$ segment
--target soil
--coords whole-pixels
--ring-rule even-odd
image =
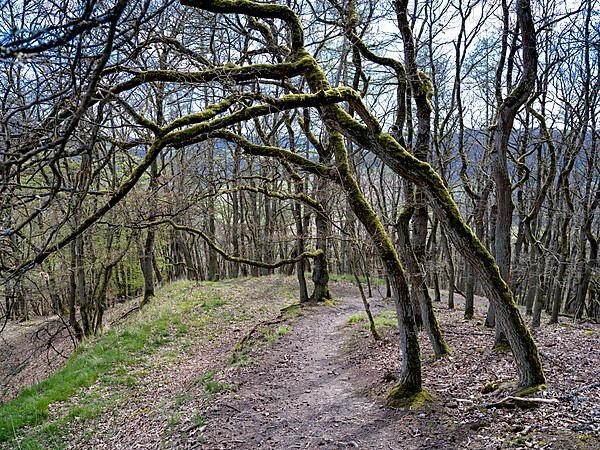
[[[238,391],[224,394],[212,402],[205,414],[208,425],[198,445],[206,449],[349,449],[480,449],[513,448],[577,449],[598,448],[600,426],[599,339],[598,328],[593,325],[544,327],[537,335],[551,388],[535,395],[544,399],[559,399],[559,404],[545,404],[532,410],[493,408],[485,407],[511,393],[506,390],[482,395],[484,384],[496,381],[509,381],[515,377],[512,360],[508,354],[496,354],[488,348],[493,339],[493,331],[483,328],[484,299],[479,299],[478,320],[462,321],[462,312],[437,305],[437,313],[454,354],[438,361],[429,355],[426,338],[421,337],[424,360],[424,385],[436,400],[416,410],[387,408],[384,395],[392,385],[400,363],[396,327],[383,327],[384,341],[375,342],[363,324],[348,325],[348,319],[363,310],[362,302],[354,294],[338,298],[335,306],[311,306],[304,308],[304,315],[293,324],[291,333],[282,337],[273,348],[263,348],[253,354],[253,365],[226,373],[226,378],[242,386]],[[394,307],[389,300],[369,299],[375,314]],[[572,350],[571,345],[586,351],[582,354]]]
[[[310,306],[303,308],[304,316],[293,324],[292,331],[272,348],[265,348],[253,355],[256,364],[233,373],[229,376],[242,386],[239,391],[223,395],[211,405],[206,414],[208,424],[203,448],[235,448],[239,449],[272,448],[282,449],[301,448],[405,448],[410,439],[403,438],[404,447],[398,447],[398,436],[390,425],[401,419],[402,413],[387,408],[379,401],[375,401],[360,393],[360,374],[349,365],[345,345],[351,330],[346,326],[350,317],[361,312],[362,304],[358,298],[347,297],[338,300],[336,306]],[[373,309],[383,306],[380,302],[374,302]]]
[[[233,283],[219,288],[219,296],[243,299],[243,309],[228,301],[228,315],[244,314],[253,319],[219,326],[217,340],[209,341],[201,336],[175,360],[155,356],[142,367],[144,382],[133,387],[121,386],[116,407],[72,430],[72,448],[117,449],[381,449],[392,450],[409,449],[591,449],[600,448],[600,326],[588,323],[576,324],[564,318],[560,325],[544,325],[535,333],[548,379],[548,389],[533,395],[538,398],[558,401],[530,409],[489,407],[511,393],[509,383],[516,376],[511,355],[490,351],[494,331],[483,327],[486,300],[478,298],[475,320],[463,321],[460,298],[454,311],[436,303],[436,313],[453,354],[447,357],[435,360],[424,332],[421,337],[424,384],[435,400],[417,409],[392,409],[385,406],[385,394],[392,385],[400,363],[397,332],[394,326],[380,326],[383,341],[374,342],[363,322],[349,323],[349,319],[364,311],[355,286],[348,283],[334,283],[335,303],[306,306],[281,318],[278,311],[292,300],[280,296],[277,286],[294,284],[291,278],[265,277]],[[228,388],[209,394],[197,377],[215,370],[215,380]],[[392,301],[377,297],[369,299],[374,315],[393,308]],[[240,340],[254,330],[242,352],[237,364],[231,364],[231,356]],[[483,387],[495,381],[502,387],[492,393],[482,394]],[[95,386],[90,391],[106,390],[106,395],[115,397],[114,387]],[[262,321],[274,323],[266,327],[256,326]],[[177,350],[177,341],[169,351]]]
[[[60,367],[76,348],[76,339],[70,332],[64,318],[53,315],[44,317],[36,316],[27,321],[17,322],[9,321],[4,324],[0,324],[0,403],[9,401],[16,397],[20,391],[42,381],[50,376]],[[112,323],[132,309],[134,301],[114,303],[106,312],[104,329],[109,329]]]
[[[30,386],[43,380],[52,374],[64,361],[66,357],[72,353],[74,346],[67,329],[57,316],[38,318],[21,323],[8,322],[0,334],[0,402],[8,401],[15,397],[24,387]]]

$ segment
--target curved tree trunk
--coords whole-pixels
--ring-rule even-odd
[[[346,193],[350,207],[370,235],[389,276],[395,302],[400,334],[400,342],[403,356],[402,360],[400,377],[398,385],[391,390],[389,399],[391,404],[401,404],[403,399],[409,398],[422,391],[421,366],[420,352],[417,329],[414,319],[409,291],[403,268],[390,238],[383,225],[365,198],[354,178],[350,172],[347,155],[342,136],[336,132],[332,132],[330,136],[330,144],[334,150],[336,166],[338,170],[341,184]]]

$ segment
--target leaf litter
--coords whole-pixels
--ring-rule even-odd
[[[167,344],[129,368],[128,374],[113,374],[117,381],[100,380],[68,401],[52,405],[49,418],[62,417],[84,398],[94,395],[101,413],[87,417],[71,416],[67,448],[123,449],[144,448],[212,449],[297,448],[342,449],[354,448],[373,449],[594,449],[600,447],[600,326],[589,323],[574,323],[562,317],[560,325],[544,325],[534,334],[542,356],[549,387],[533,396],[558,402],[540,404],[531,409],[494,406],[511,394],[509,382],[516,377],[511,355],[492,351],[493,331],[483,326],[486,301],[478,297],[475,320],[463,321],[460,300],[455,311],[436,303],[436,314],[453,353],[438,360],[430,352],[426,335],[421,334],[424,386],[436,400],[416,410],[396,410],[385,407],[385,394],[394,382],[400,364],[397,332],[393,326],[381,326],[382,341],[374,342],[363,320],[354,320],[364,307],[354,286],[346,282],[332,283],[337,300],[331,305],[314,305],[291,310],[281,328],[280,310],[294,301],[296,288],[292,277],[272,276],[213,284],[210,291],[226,301],[214,310],[213,320],[181,337],[175,333]],[[390,299],[370,298],[374,315],[394,309]],[[236,345],[252,330],[256,330],[241,349]],[[259,324],[271,321],[275,323],[272,330]],[[484,394],[494,384],[500,387]]]

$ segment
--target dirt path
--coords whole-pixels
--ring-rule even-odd
[[[356,448],[383,449],[406,448],[406,444],[398,446],[399,438],[387,428],[397,413],[370,399],[358,391],[357,375],[348,364],[345,348],[349,333],[347,324],[350,317],[363,311],[360,299],[347,297],[340,299],[336,307],[320,306],[306,308],[303,316],[293,323],[291,332],[283,337],[270,349],[264,349],[254,356],[256,363],[233,375],[233,381],[240,384],[240,390],[221,396],[206,413],[208,423],[203,448],[233,448],[238,449],[271,448],[275,449],[308,448]],[[380,301],[373,301],[373,308],[378,311],[383,305]]]

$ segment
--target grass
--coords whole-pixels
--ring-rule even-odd
[[[282,325],[274,329],[271,327],[266,326],[261,328],[260,333],[261,337],[266,340],[268,347],[272,348],[279,338],[289,333],[290,331],[290,327],[286,325]]]
[[[144,377],[131,371],[131,366],[171,342],[192,332],[192,328],[201,327],[211,321],[211,312],[227,302],[203,289],[194,289],[194,283],[184,281],[172,284],[161,290],[156,299],[128,323],[108,331],[97,337],[84,341],[68,359],[63,367],[47,379],[23,391],[12,401],[0,406],[0,443],[14,440],[21,437],[20,441],[15,443],[20,448],[60,448],[60,437],[68,434],[67,423],[75,419],[82,420],[93,418],[101,413],[109,401],[80,394],[98,381],[104,385],[119,385],[134,387]],[[54,418],[48,423],[50,416],[49,405],[64,402],[78,394],[78,404],[70,406],[62,417]],[[212,385],[208,389],[214,391],[228,387]],[[27,427],[25,434],[19,431]]]
[[[398,327],[396,312],[392,310],[393,311],[384,311],[374,316],[374,320],[376,328],[385,327]],[[369,328],[367,317],[368,316],[364,313],[360,314],[354,315],[347,320],[348,324],[353,324],[361,322],[364,322],[364,327]]]
[[[363,321],[367,320],[367,318],[366,314],[357,314],[352,316],[346,321],[350,324],[354,324]]]
[[[201,427],[207,424],[206,420],[201,414],[196,412],[192,418],[192,420],[193,424],[197,427]]]
[[[196,386],[201,385],[205,393],[211,395],[219,393],[225,391],[236,391],[239,387],[233,384],[217,381],[214,378],[218,370],[212,370],[201,375],[197,378],[193,384]]]
[[[384,311],[374,316],[374,320],[376,327],[397,327],[398,323],[396,311]]]
[[[350,282],[354,284],[356,282],[353,274],[330,274],[330,280],[335,282],[342,281]],[[377,286],[385,284],[385,278],[379,277],[369,276],[369,280],[371,284]],[[360,275],[358,277],[362,284],[366,285],[368,279],[364,276]]]
[[[243,349],[236,349],[228,356],[227,365],[231,367],[247,367],[250,363],[250,357],[247,348],[253,344],[252,339],[246,342],[246,347]]]

